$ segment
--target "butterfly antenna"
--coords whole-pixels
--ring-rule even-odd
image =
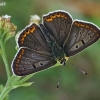
[[[83,73],[83,74],[88,75],[87,72],[84,71],[77,67],[73,65],[73,66]]]
[[[62,72],[63,65],[62,64],[60,71],[58,79],[57,88],[58,90],[60,83],[60,79]]]

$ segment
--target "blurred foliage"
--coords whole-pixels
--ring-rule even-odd
[[[12,90],[10,94],[10,99],[8,100],[99,100],[100,98],[100,48],[100,41],[99,41],[94,44],[79,54],[69,58],[68,62],[64,68],[63,67],[60,83],[60,87],[57,91],[56,86],[59,74],[60,66],[58,67],[51,68],[48,70],[43,71],[36,74],[28,81],[35,82],[29,87],[23,87]],[[40,16],[54,10],[65,10],[69,12],[72,15],[73,19],[78,19],[88,21],[93,23],[99,26],[100,28],[100,0],[15,0],[0,0],[0,4],[2,2],[6,2],[6,6],[0,6],[0,16],[3,15],[7,14],[12,16],[11,21],[18,27],[17,32],[21,30],[27,25],[29,24],[30,15],[37,14]],[[10,64],[16,52],[15,47],[16,45],[14,37],[13,39],[9,40],[6,48],[8,53],[8,57],[9,63]],[[1,58],[0,59],[0,84],[5,84],[6,80],[6,73],[5,71],[3,62]],[[86,76],[79,71],[74,67],[70,64],[72,64],[87,72],[89,76]]]

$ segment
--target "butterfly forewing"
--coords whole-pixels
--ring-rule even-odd
[[[19,47],[26,47],[30,48],[34,50],[40,51],[46,53],[50,52],[47,42],[40,29],[39,26],[35,25],[37,24],[33,24],[29,26],[24,29],[21,33],[18,39],[18,43]]]
[[[22,76],[26,75],[39,71],[46,69],[54,65],[56,62],[52,56],[45,54],[39,52],[28,48],[23,47],[21,48],[20,48],[18,52],[13,61],[12,66],[13,71],[15,75]]]
[[[68,37],[70,29],[72,23],[72,19],[70,15],[67,13],[63,11],[56,11],[52,13],[47,14],[49,15],[44,15],[43,18],[43,23],[44,25],[52,36],[53,36],[57,44],[61,47],[63,47],[63,45],[65,41],[66,38]]]
[[[98,27],[91,23],[80,21],[77,20],[73,22],[69,37],[68,42],[67,40],[64,48],[66,55],[67,56],[72,56],[78,53],[95,42],[100,38],[100,29]]]

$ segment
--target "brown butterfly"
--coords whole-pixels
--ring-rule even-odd
[[[83,50],[95,42],[100,38],[100,30],[97,26],[92,23],[87,22],[79,20],[75,20],[73,21],[71,16],[68,12],[62,11],[55,11],[43,16],[43,20],[42,24],[39,24],[39,26],[35,24],[34,23],[28,26],[23,30],[22,31],[18,39],[18,46],[20,47],[12,63],[12,69],[14,74],[20,76],[22,76],[37,72],[48,68],[52,66],[57,63],[58,60],[61,64],[65,65],[67,58],[76,54]]]

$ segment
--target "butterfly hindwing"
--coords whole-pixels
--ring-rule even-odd
[[[28,75],[29,74],[39,71],[46,69],[54,65],[56,62],[52,56],[45,54],[39,52],[28,48],[23,47],[22,46],[19,50],[12,63],[12,69],[15,75],[20,76]]]
[[[68,42],[67,40],[64,48],[66,55],[67,56],[72,56],[78,53],[95,42],[100,38],[100,32],[99,28],[95,25],[91,23],[81,21],[77,20],[75,20],[72,25],[72,26],[69,37]]]
[[[67,37],[68,37],[70,29],[72,23],[72,19],[70,15],[67,13],[63,11],[56,11],[54,12],[47,14],[49,15],[44,15],[43,18],[43,23],[46,28],[49,32],[54,38],[57,44],[61,47],[63,47],[64,42]]]

